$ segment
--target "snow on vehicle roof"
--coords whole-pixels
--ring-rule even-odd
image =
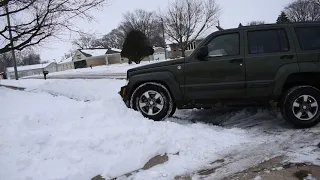
[[[19,71],[29,70],[38,69],[44,68],[51,64],[52,62],[48,63],[42,64],[29,65],[25,66],[18,66],[17,69]],[[13,72],[14,70],[14,68],[12,67],[10,67],[8,68],[7,69],[8,72]]]

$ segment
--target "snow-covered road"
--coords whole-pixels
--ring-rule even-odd
[[[255,108],[239,109],[188,110],[178,110],[174,117],[162,122],[155,122],[145,119],[138,113],[126,107],[117,93],[125,80],[105,80],[35,80],[1,81],[0,84],[13,85],[26,88],[26,91],[16,91],[0,87],[0,179],[49,179],[80,179],[89,179],[99,174],[108,179],[120,176],[141,169],[148,160],[156,155],[167,154],[169,158],[168,162],[154,167],[150,169],[137,171],[130,176],[135,179],[172,179],[177,175],[189,174],[196,179],[201,176],[196,171],[206,168],[216,168],[215,172],[202,177],[212,179],[219,179],[240,171],[277,155],[287,155],[289,161],[310,162],[320,165],[320,152],[317,146],[320,138],[320,126],[304,130],[295,130],[281,118],[276,110],[254,109]]]

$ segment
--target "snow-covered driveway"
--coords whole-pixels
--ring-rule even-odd
[[[16,91],[0,87],[0,179],[25,179],[42,180],[57,179],[61,180],[68,179],[87,180],[99,174],[108,179],[120,176],[142,168],[149,159],[157,155],[167,154],[169,158],[167,162],[147,170],[136,171],[131,177],[137,179],[173,179],[176,175],[191,174],[196,178],[196,172],[200,169],[219,166],[216,172],[206,177],[218,179],[251,166],[273,156],[286,154],[291,157],[292,161],[307,161],[319,164],[319,151],[316,146],[320,138],[320,127],[304,130],[295,130],[283,121],[276,111],[249,109],[244,110],[236,109],[208,110],[182,110],[177,112],[175,117],[163,122],[155,122],[145,119],[138,113],[126,107],[117,93],[125,81],[118,80],[21,80],[17,81],[2,81],[0,84],[14,85],[28,88],[24,91]],[[223,163],[212,163],[223,158]],[[215,126],[211,123],[220,125]]]

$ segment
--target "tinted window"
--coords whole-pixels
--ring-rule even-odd
[[[248,32],[248,36],[249,52],[250,54],[269,53],[280,52],[284,52],[289,50],[289,45],[287,37],[285,30],[261,30],[259,31],[252,31]]]
[[[209,56],[213,57],[218,56],[226,56],[239,55],[239,35],[238,33],[235,33],[231,34],[221,35],[214,38],[209,42],[208,47]]]
[[[302,27],[300,28],[295,28],[296,33],[302,50],[313,50],[320,49],[320,27]]]

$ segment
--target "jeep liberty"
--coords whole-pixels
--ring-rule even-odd
[[[218,103],[228,106],[241,106],[264,105],[276,102],[285,120],[300,128],[305,128],[314,126],[320,122],[320,111],[319,107],[320,99],[320,23],[290,23],[288,24],[275,24],[251,26],[245,26],[233,29],[218,31],[213,33],[204,39],[189,57],[161,62],[134,68],[127,71],[127,83],[119,93],[128,107],[141,112],[145,117],[157,121],[162,120],[174,114],[176,109],[199,108],[212,108]]]

